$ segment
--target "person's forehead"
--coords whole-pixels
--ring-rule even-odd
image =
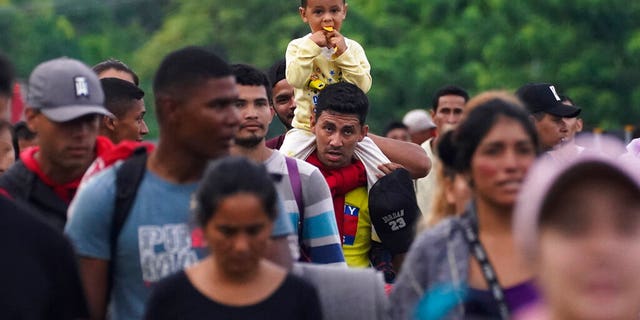
[[[451,94],[447,94],[447,95],[440,96],[438,100],[438,104],[439,108],[443,107],[460,108],[460,109],[464,108],[465,102],[465,98],[461,96]]]
[[[235,77],[231,76],[216,78],[210,78],[197,83],[194,85],[190,86],[192,91],[188,96],[193,95],[204,95],[211,99],[233,99],[237,98],[238,94],[238,90],[236,84]]]
[[[359,124],[359,119],[358,115],[354,114],[350,114],[340,113],[333,111],[327,110],[322,112],[318,118],[318,122],[328,122],[336,124],[341,126],[350,125],[350,126]]]
[[[239,97],[241,99],[267,99],[267,91],[265,87],[261,85],[243,85],[239,84],[237,85]]]
[[[290,84],[288,82],[286,79],[281,79],[283,80],[278,81],[273,87],[274,94],[276,92],[280,93],[282,91],[289,90],[293,91],[294,87]]]
[[[342,6],[344,1],[345,0],[307,0],[307,7],[311,7],[328,6]]]
[[[133,76],[129,73],[125,71],[119,70],[112,68],[103,71],[98,74],[98,75],[100,79],[105,78],[116,78],[127,81],[133,83],[134,83],[134,81]]]

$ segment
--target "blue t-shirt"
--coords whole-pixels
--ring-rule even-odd
[[[113,286],[111,293],[109,311],[113,319],[142,319],[145,304],[154,283],[167,276],[179,271],[205,257],[208,253],[199,228],[195,228],[195,224],[189,208],[191,196],[197,188],[198,183],[180,184],[171,183],[147,170],[137,192],[135,201],[119,236]],[[78,192],[69,209],[70,218],[65,230],[73,244],[79,256],[110,260],[110,233],[113,217],[115,193],[115,176],[117,165],[98,174],[87,182]],[[274,224],[273,236],[285,236],[293,232],[293,228],[279,200],[279,215]]]

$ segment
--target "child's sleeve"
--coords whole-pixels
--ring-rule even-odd
[[[362,46],[355,41],[347,39],[348,48],[345,52],[334,60],[334,62],[342,71],[342,80],[354,84],[366,93],[368,92],[372,84],[372,80],[370,72],[370,65],[367,59],[366,55]]]
[[[305,87],[307,81],[312,73],[314,58],[321,54],[321,48],[307,36],[303,38],[295,39],[289,43],[286,53],[286,79],[292,86],[299,89]]]

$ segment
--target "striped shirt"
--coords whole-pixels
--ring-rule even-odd
[[[346,265],[336,221],[331,194],[324,178],[318,168],[301,160],[296,159],[302,188],[302,202],[304,206],[304,213],[302,241],[308,249],[309,257],[313,263]],[[296,235],[300,216],[298,206],[292,189],[284,154],[275,151],[264,163],[270,173],[279,174],[284,177],[276,185],[277,190],[292,221]]]

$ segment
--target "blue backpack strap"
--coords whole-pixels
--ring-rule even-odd
[[[138,189],[146,171],[147,151],[146,147],[140,147],[135,149],[132,155],[127,159],[124,162],[116,172],[116,194],[112,224],[110,232],[110,246],[111,258],[109,262],[109,293],[113,284],[114,270],[116,262],[117,250],[117,241],[120,233],[124,225],[135,200]]]
[[[299,215],[298,228],[298,240],[300,248],[300,261],[311,261],[310,257],[303,242],[304,209],[304,205],[302,195],[302,189],[300,176],[299,171],[296,160],[294,158],[286,157],[285,155],[285,161],[287,166],[288,174],[290,182],[298,209]]]

